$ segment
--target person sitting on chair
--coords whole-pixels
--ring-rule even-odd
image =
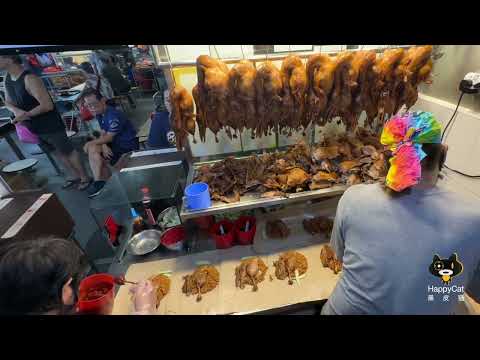
[[[95,180],[88,192],[90,198],[97,196],[101,191],[111,174],[107,164],[108,160],[113,167],[123,154],[139,149],[139,144],[135,129],[125,114],[113,107],[106,105],[106,98],[94,89],[88,89],[83,96],[85,104],[92,113],[96,117],[101,129],[101,135],[97,138],[88,142],[84,146],[84,151],[88,154],[90,166]]]
[[[114,92],[115,96],[126,96],[128,100],[131,107],[136,109],[136,105],[133,99],[129,93],[131,86],[128,80],[124,78],[120,69],[113,63],[111,59],[102,58],[101,61],[103,66],[101,72],[102,77],[108,80]]]
[[[100,92],[108,101],[114,98],[114,92],[109,82],[103,77],[96,74],[92,65],[88,62],[84,62],[79,65],[80,69],[84,72],[87,78],[85,82],[85,88],[80,97],[83,99],[83,92],[89,89],[93,88]],[[114,102],[111,102],[113,107]]]

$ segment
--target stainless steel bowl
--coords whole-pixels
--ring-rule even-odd
[[[160,244],[161,237],[162,233],[157,230],[144,230],[131,238],[127,246],[127,253],[134,255],[144,255],[149,253],[157,249]]]

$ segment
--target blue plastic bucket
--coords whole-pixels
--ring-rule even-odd
[[[208,184],[200,182],[199,183],[195,183],[188,186],[185,190],[185,207],[189,210],[196,210],[205,209],[211,206],[211,201]]]

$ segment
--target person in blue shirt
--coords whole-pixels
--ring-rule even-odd
[[[138,149],[139,145],[136,131],[131,123],[124,113],[113,107],[107,105],[107,99],[94,89],[89,89],[83,94],[84,103],[96,118],[101,128],[101,136],[86,143],[83,150],[88,154],[90,166],[95,180],[88,192],[90,198],[97,196],[101,191],[111,174],[107,164],[108,160],[113,167],[122,155]]]

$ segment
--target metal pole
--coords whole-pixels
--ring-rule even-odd
[[[279,124],[276,125],[275,138],[275,146],[278,150],[279,144]]]
[[[244,152],[243,142],[242,133],[243,132],[239,132],[240,143],[241,147],[241,151]]]
[[[0,175],[0,198],[5,195],[13,193],[12,192],[12,190],[6,181]]]

